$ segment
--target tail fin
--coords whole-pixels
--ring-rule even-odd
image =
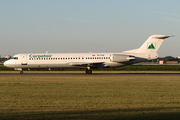
[[[170,37],[172,36],[160,35],[153,35],[149,37],[145,42],[137,51],[137,53],[156,53],[160,47],[164,40],[165,39]]]

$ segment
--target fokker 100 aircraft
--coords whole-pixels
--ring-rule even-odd
[[[151,35],[140,48],[122,52],[120,53],[27,53],[17,54],[15,55],[10,59],[4,62],[4,66],[12,68],[14,68],[14,70],[19,70],[22,75],[24,67],[29,69],[32,68],[82,68],[86,68],[86,74],[92,74],[92,72],[91,68],[102,68],[117,67],[129,65],[140,62],[153,59],[156,59],[158,56],[157,52],[159,48],[165,39],[172,36],[160,35]]]

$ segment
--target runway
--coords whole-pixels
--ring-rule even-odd
[[[0,76],[180,76],[180,73],[95,73],[91,74],[79,73],[26,73],[22,74],[16,73],[0,73]]]

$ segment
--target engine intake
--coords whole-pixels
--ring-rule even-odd
[[[112,54],[110,57],[110,61],[115,62],[126,62],[135,60],[135,56],[127,55],[116,54]]]

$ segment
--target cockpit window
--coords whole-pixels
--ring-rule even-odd
[[[18,57],[14,57],[10,58],[13,59],[18,60]]]

